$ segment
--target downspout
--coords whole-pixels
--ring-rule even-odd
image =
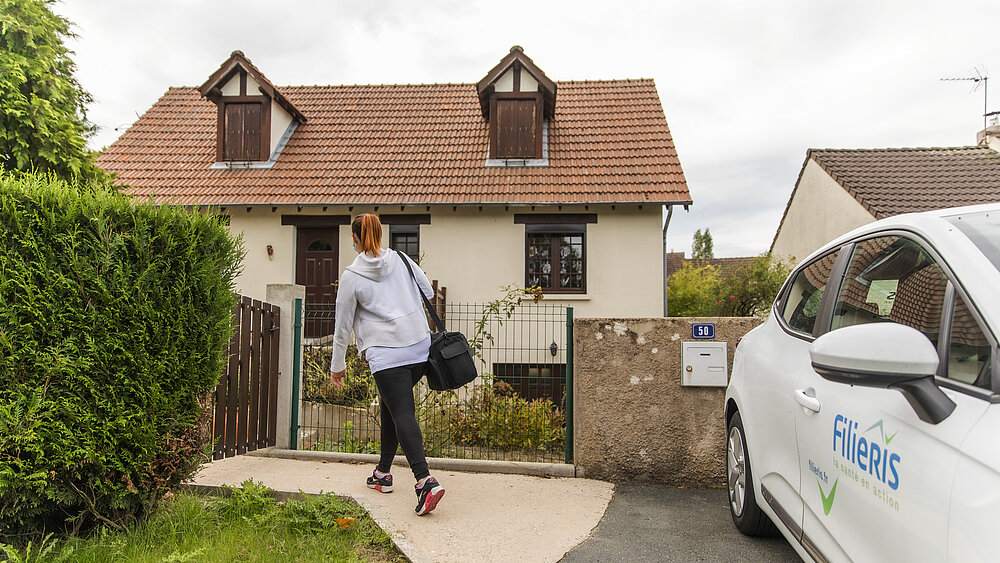
[[[668,290],[667,279],[668,275],[667,268],[667,230],[672,214],[673,206],[663,206],[667,209],[666,217],[663,223],[662,232],[662,241],[663,279],[663,316],[668,317]]]

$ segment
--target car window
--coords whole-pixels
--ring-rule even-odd
[[[991,389],[991,346],[961,296],[956,295],[951,328],[951,335],[948,356],[948,368],[946,376],[951,379],[988,389]]]
[[[924,333],[936,347],[938,340],[947,279],[939,265],[920,245],[909,239],[898,236],[887,236],[865,240],[856,244],[842,283],[834,310],[832,329],[874,322],[894,322],[912,327]]]
[[[839,251],[834,251],[807,265],[796,274],[784,303],[782,312],[782,316],[788,327],[797,332],[812,335],[823,294],[832,269]]]

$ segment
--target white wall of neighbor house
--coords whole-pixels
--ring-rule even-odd
[[[827,242],[858,227],[872,222],[876,219],[852,196],[814,161],[808,160],[793,195],[783,222],[780,226],[771,249],[774,255],[783,258],[795,257],[792,262],[796,264]]]
[[[662,314],[662,267],[661,214],[659,206],[633,205],[592,206],[535,207],[468,207],[427,207],[381,208],[379,212],[429,214],[432,222],[420,226],[419,244],[424,258],[422,266],[430,279],[437,279],[447,290],[447,300],[452,303],[484,303],[500,298],[502,285],[525,285],[525,225],[514,223],[514,214],[597,213],[598,222],[586,225],[586,294],[546,294],[544,302],[573,306],[576,317],[654,317]],[[258,299],[264,299],[267,283],[294,283],[296,230],[293,226],[281,225],[281,214],[318,215],[355,215],[375,208],[328,207],[325,214],[320,207],[281,207],[274,213],[269,206],[254,206],[248,213],[245,207],[229,208],[231,231],[243,236],[246,253],[242,272],[237,279],[237,290]],[[355,259],[349,224],[340,227],[340,273]],[[389,245],[389,229],[387,225],[383,232],[383,246]],[[273,246],[273,256],[267,254],[267,245]]]

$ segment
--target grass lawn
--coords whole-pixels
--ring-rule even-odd
[[[188,562],[284,562],[288,561],[401,562],[406,560],[363,508],[350,501],[331,495],[326,495],[278,503],[270,495],[270,490],[249,480],[227,497],[212,498],[186,493],[179,494],[167,501],[148,519],[122,534],[104,528],[89,537],[57,540],[53,537],[39,545],[15,551],[0,544],[0,562],[7,556],[11,562]]]

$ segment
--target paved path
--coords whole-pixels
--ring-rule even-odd
[[[568,563],[610,562],[623,561],[635,562],[706,561],[755,562],[797,562],[801,560],[784,538],[750,538],[742,535],[733,525],[728,510],[727,491],[708,489],[683,489],[654,485],[619,485],[603,519],[590,538],[571,551],[562,561]]]
[[[555,562],[587,537],[599,522],[613,494],[614,486],[606,482],[576,478],[553,478],[491,473],[469,473],[432,469],[432,473],[446,489],[446,495],[434,512],[422,517],[415,516],[416,495],[411,490],[413,479],[407,467],[396,467],[393,472],[396,490],[390,494],[381,494],[364,486],[373,465],[269,458],[243,455],[206,464],[192,481],[197,485],[238,485],[249,477],[276,490],[313,493],[328,492],[355,497],[397,541],[413,562]]]

